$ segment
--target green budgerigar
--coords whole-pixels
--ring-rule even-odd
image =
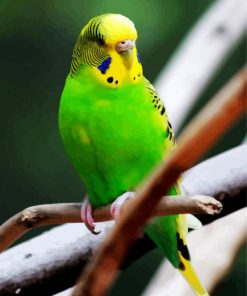
[[[88,197],[83,204],[81,211],[82,220],[92,233],[96,233],[91,209],[111,204],[111,213],[116,218],[124,201],[135,196],[135,189],[157,164],[163,160],[175,146],[174,134],[163,104],[151,83],[144,77],[141,63],[136,46],[137,32],[132,21],[119,14],[105,14],[94,18],[82,29],[73,51],[71,67],[61,98],[59,113],[59,125],[61,137],[68,155],[78,173],[86,186]],[[162,250],[173,266],[179,270],[188,282],[196,295],[209,295],[202,286],[191,265],[185,238],[186,227],[184,215],[157,217],[146,225],[144,231]],[[170,195],[180,194],[179,183],[171,189]]]

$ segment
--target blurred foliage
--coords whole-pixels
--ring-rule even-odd
[[[214,1],[210,0],[169,0],[165,1],[161,0],[150,1],[146,0],[127,1],[51,0],[36,1],[32,0],[18,1],[0,0],[0,87],[1,93],[0,124],[1,128],[0,133],[1,140],[0,145],[0,190],[1,194],[0,205],[0,223],[21,209],[34,204],[76,201],[81,200],[85,191],[82,183],[68,160],[59,137],[57,122],[57,115],[59,100],[70,64],[71,54],[75,42],[81,29],[90,18],[101,13],[111,12],[122,13],[134,21],[139,33],[138,47],[146,75],[152,82],[196,21]],[[129,268],[120,278],[113,290],[112,295],[125,295],[123,287],[132,280],[133,295],[138,295],[157,266],[163,256],[156,250]],[[242,42],[233,52],[226,63],[213,79],[211,84],[190,114],[189,119],[245,62],[245,42]],[[242,120],[231,132],[210,154],[215,154],[241,142],[244,132],[244,123]]]

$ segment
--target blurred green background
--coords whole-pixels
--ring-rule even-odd
[[[1,0],[0,9],[0,120],[0,223],[18,211],[30,205],[46,203],[80,201],[84,195],[85,189],[65,154],[58,132],[57,119],[59,100],[70,64],[72,50],[81,28],[87,23],[90,18],[102,13],[113,12],[124,14],[134,21],[139,33],[138,46],[146,77],[153,81],[174,52],[193,25],[214,1],[204,0],[171,0],[167,1],[161,0],[152,1],[144,0],[130,1],[48,0],[38,1],[32,0],[18,1]],[[119,279],[112,291],[112,295],[125,295],[127,288],[129,295],[139,295],[151,275],[159,263],[162,256],[157,249],[131,266]],[[203,105],[245,62],[246,40],[241,40],[232,51],[228,58],[187,118],[186,123]],[[246,131],[243,118],[228,133],[205,157],[210,156],[240,144]],[[221,287],[213,295],[244,295],[245,283],[239,279],[239,285],[230,292],[228,284],[230,280],[223,283]],[[244,279],[245,265],[238,263],[235,273],[229,279],[234,278],[237,272],[238,278]],[[244,250],[240,255],[243,261],[246,255]],[[34,230],[31,235],[38,234]],[[226,287],[229,294],[225,292],[224,287]],[[130,291],[130,286],[134,288]]]

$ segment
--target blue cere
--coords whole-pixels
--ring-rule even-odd
[[[112,59],[111,58],[111,57],[108,58],[101,63],[102,64],[97,67],[101,72],[103,74],[105,74],[106,71],[109,67]]]
[[[139,63],[141,63],[141,60],[139,55],[137,51],[137,58]]]

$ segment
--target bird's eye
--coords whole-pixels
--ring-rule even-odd
[[[104,39],[102,38],[97,38],[97,43],[100,45],[104,45],[105,43]]]

